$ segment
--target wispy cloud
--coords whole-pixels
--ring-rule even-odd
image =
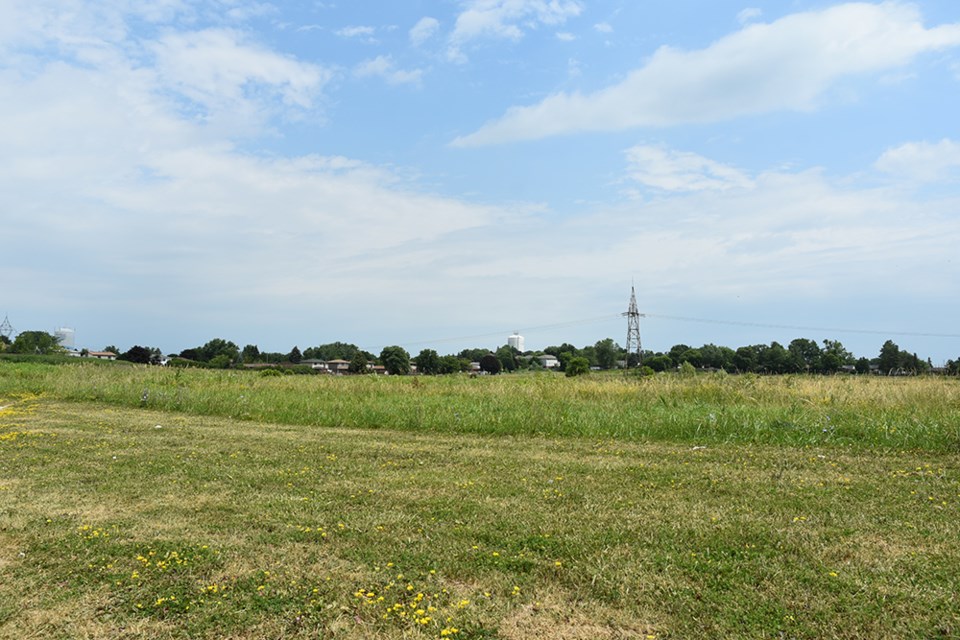
[[[411,43],[415,46],[420,46],[435,36],[440,27],[439,21],[432,17],[427,16],[420,19],[409,31],[409,36]]]
[[[542,25],[559,25],[581,13],[583,4],[578,0],[470,0],[465,10],[459,14],[449,40],[448,57],[452,60],[461,62],[467,60],[462,48],[469,42],[483,38],[517,40],[521,39],[526,31]]]
[[[673,192],[685,192],[752,188],[753,182],[749,177],[739,170],[694,153],[678,151],[655,145],[637,145],[626,150],[625,154],[628,162],[627,174],[629,178],[645,186],[658,190]]]
[[[228,29],[210,29],[196,32],[168,34],[146,46],[154,53],[159,81],[199,106],[211,117],[225,116],[234,117],[239,111],[253,115],[261,111],[272,112],[278,109],[310,109],[333,73],[328,69],[281,55],[255,43],[248,42],[240,32]]]
[[[751,22],[760,17],[763,13],[761,9],[754,7],[742,9],[737,15],[737,19],[740,24],[746,24]]]
[[[605,22],[601,22],[593,25],[593,29],[598,32],[606,34],[611,33],[614,31],[613,27],[609,23]]]
[[[376,28],[371,26],[346,26],[335,31],[336,35],[346,38],[352,38],[361,39],[369,41],[374,41],[374,36],[376,32]]]
[[[609,131],[644,126],[668,126],[687,123],[703,123],[780,110],[814,110],[825,91],[847,76],[880,72],[909,64],[918,54],[960,46],[960,22],[926,29],[916,8],[909,5],[885,4],[844,4],[821,11],[793,14],[770,24],[753,24],[702,49],[690,52],[661,46],[644,66],[630,73],[624,81],[592,94],[568,93],[553,94],[536,105],[510,108],[502,117],[485,125],[477,131],[453,141],[458,146],[489,144],[544,137],[579,131]]]
[[[875,167],[881,171],[905,179],[921,182],[951,181],[960,183],[960,143],[946,138],[936,143],[925,142],[911,142],[886,150],[876,162]]]
[[[358,77],[368,77],[373,76],[382,77],[391,85],[410,84],[419,84],[422,79],[423,71],[419,69],[409,70],[398,69],[392,57],[382,55],[359,64],[354,71]]]

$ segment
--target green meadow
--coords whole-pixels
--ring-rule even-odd
[[[264,376],[249,372],[0,362],[0,620],[2,638],[580,638],[960,638],[960,380],[931,378],[590,375],[579,379],[545,374],[480,377]]]

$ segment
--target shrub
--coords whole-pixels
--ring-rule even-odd
[[[590,370],[589,360],[587,358],[578,356],[570,359],[566,366],[565,373],[566,377],[573,377],[587,374]]]

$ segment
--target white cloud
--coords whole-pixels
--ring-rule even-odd
[[[453,142],[460,146],[500,143],[513,140],[533,139],[579,131],[610,131],[643,126],[661,126],[710,122],[780,110],[807,110],[816,108],[825,91],[846,76],[881,72],[906,66],[919,54],[960,45],[960,22],[926,29],[915,7],[886,2],[882,4],[846,4],[815,12],[793,14],[770,24],[753,24],[698,51],[685,51],[661,46],[644,66],[630,73],[624,81],[592,94],[555,93],[536,105],[510,108],[504,116]]]
[[[577,0],[469,0],[466,8],[457,18],[454,29],[449,39],[448,57],[455,61],[464,61],[463,46],[476,39],[487,38],[517,40],[521,39],[526,31],[542,25],[559,25],[582,12],[582,4]]]
[[[329,70],[281,55],[254,43],[246,42],[242,34],[230,29],[209,29],[190,33],[172,33],[149,45],[156,57],[157,72],[163,82],[210,111],[227,111],[254,107],[262,101],[264,95],[276,97],[287,108],[309,109],[332,74]]]
[[[372,39],[376,31],[374,27],[370,26],[349,26],[340,29],[335,32],[339,36],[347,38],[355,38]]]
[[[384,78],[388,83],[393,85],[408,84],[420,84],[423,73],[421,69],[407,70],[397,69],[393,59],[389,56],[382,55],[372,59],[365,61],[357,66],[354,73],[359,77],[365,77],[376,76]]]
[[[724,190],[736,188],[745,189],[753,186],[751,179],[739,170],[691,152],[677,151],[654,145],[637,145],[626,150],[625,154],[628,161],[628,176],[641,184],[658,190],[676,192],[687,192],[711,190]]]
[[[575,35],[571,33],[567,32],[557,32],[556,35],[557,39],[563,42],[571,42],[577,39]]]
[[[911,142],[885,151],[877,161],[875,167],[880,171],[919,182],[960,181],[960,143],[946,138],[937,143],[924,142]]]
[[[762,15],[762,10],[755,7],[742,9],[737,15],[737,19],[740,24],[746,24],[753,21]]]
[[[674,298],[680,290],[686,306],[690,300],[729,302],[734,296],[746,303],[776,304],[797,296],[813,299],[916,293],[919,285],[926,291],[949,291],[958,273],[951,263],[960,234],[955,218],[956,199],[920,204],[890,190],[840,186],[816,169],[797,173],[768,172],[757,176],[751,189],[665,191],[658,197],[546,225],[536,235],[542,252],[519,240],[512,249],[507,240],[497,240],[502,252],[480,262],[467,253],[462,263],[451,270],[451,276],[505,278],[521,275],[532,282],[567,281],[571,290],[593,286],[611,276],[611,264],[620,272],[638,274],[637,288],[656,301]]]
[[[420,46],[428,40],[435,36],[440,27],[440,23],[437,19],[430,17],[423,17],[409,30],[409,36],[411,43],[415,46]]]
[[[594,30],[600,33],[606,33],[604,34],[612,33],[614,29],[609,23],[605,22],[601,22],[593,25]]]

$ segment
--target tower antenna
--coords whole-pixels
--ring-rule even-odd
[[[640,330],[640,319],[643,315],[638,310],[635,294],[635,290],[633,284],[631,284],[631,293],[629,306],[627,311],[622,314],[627,320],[626,357],[625,370],[629,370],[630,366],[631,354],[635,354],[638,368],[642,366],[642,354]]]
[[[6,315],[2,324],[0,324],[0,335],[1,335],[9,339],[13,332],[13,328],[11,325],[7,316]]]

